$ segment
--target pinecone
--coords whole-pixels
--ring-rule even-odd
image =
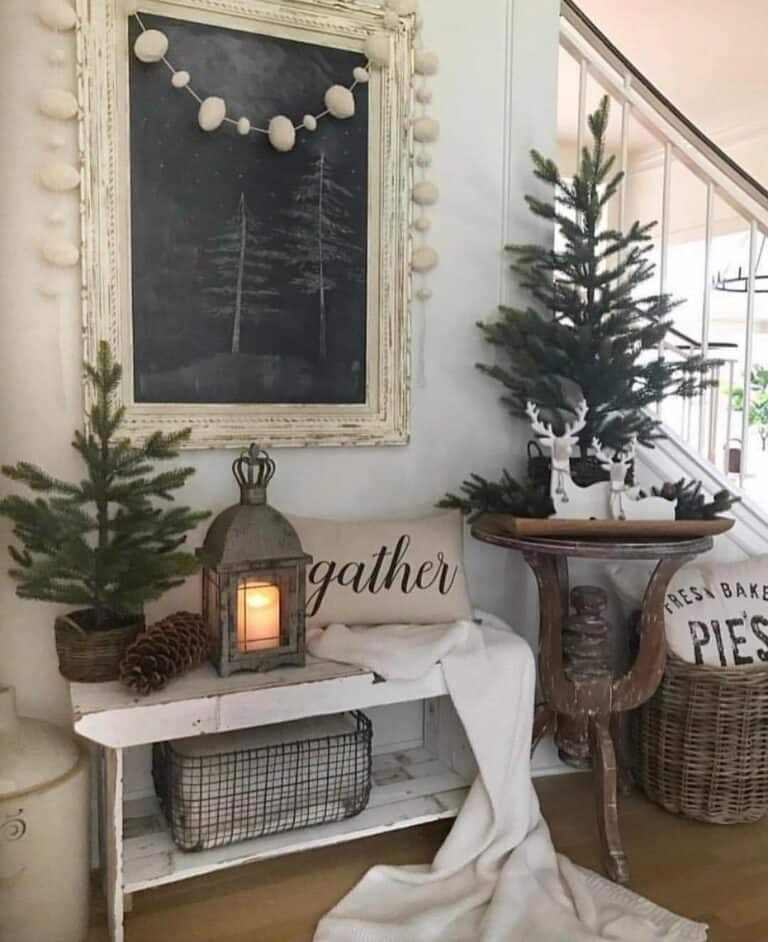
[[[202,616],[181,610],[152,625],[127,648],[120,666],[120,680],[143,696],[164,687],[170,679],[199,665],[207,659],[209,651],[209,643],[207,627]]]

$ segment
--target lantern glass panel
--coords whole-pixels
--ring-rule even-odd
[[[236,608],[237,614],[237,649],[242,653],[279,648],[281,643],[281,603],[279,587],[273,583],[251,578],[238,579]]]

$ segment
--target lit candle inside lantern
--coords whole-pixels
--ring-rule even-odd
[[[243,652],[276,648],[280,646],[280,599],[278,587],[269,583],[245,581],[240,582],[238,589],[238,611],[237,626],[238,648]]]

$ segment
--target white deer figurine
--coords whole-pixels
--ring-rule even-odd
[[[597,438],[593,438],[592,447],[603,468],[610,473],[610,486],[609,509],[611,518],[617,520],[669,520],[675,518],[676,503],[660,497],[642,497],[638,487],[626,487],[626,473],[635,456],[637,440],[633,435],[630,442],[625,448],[613,455],[605,451]]]
[[[577,443],[579,433],[585,426],[589,406],[583,398],[576,407],[576,422],[566,423],[564,435],[560,436],[555,435],[551,424],[541,421],[538,406],[529,401],[525,410],[531,421],[533,431],[543,446],[551,450],[551,467],[550,496],[555,508],[555,517],[570,519],[607,519],[609,514],[610,483],[601,482],[585,487],[577,485],[571,477],[570,457],[573,446]]]

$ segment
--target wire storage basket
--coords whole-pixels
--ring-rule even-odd
[[[668,811],[710,823],[724,824],[754,822],[768,813],[768,668],[750,669],[689,664],[669,651],[664,677],[657,692],[639,711],[639,780],[646,795]]]
[[[362,812],[370,797],[372,722],[360,711],[348,713],[302,720],[237,732],[158,743],[153,746],[153,778],[174,842],[185,851],[202,850],[288,830],[342,820]]]

